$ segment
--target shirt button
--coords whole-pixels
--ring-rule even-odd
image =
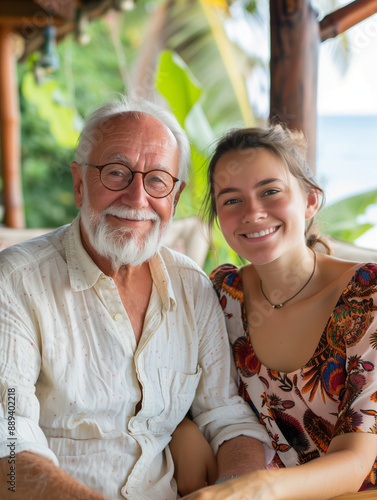
[[[116,322],[117,321],[121,321],[123,318],[122,314],[121,313],[117,313],[114,318]]]

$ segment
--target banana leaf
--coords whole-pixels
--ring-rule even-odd
[[[187,186],[183,191],[177,209],[176,218],[182,218],[192,216],[199,216],[207,185],[206,181],[207,145],[214,142],[214,134],[200,105],[200,99],[202,91],[196,80],[182,59],[170,51],[165,51],[161,53],[155,79],[156,87],[168,102],[173,112],[187,133],[191,143],[191,169]],[[214,248],[210,249],[204,268],[208,273],[221,262],[233,263],[237,265],[241,263],[239,257],[230,249],[220,231],[215,227],[213,233]]]
[[[360,216],[364,215],[368,207],[377,203],[377,190],[372,190],[346,198],[332,204],[327,207],[323,208],[318,217],[318,223],[322,232],[334,238],[352,243],[360,236],[373,227],[372,223],[366,223],[360,222]]]
[[[56,80],[45,80],[44,84],[38,85],[35,81],[34,74],[30,71],[24,75],[22,82],[22,93],[29,102],[36,105],[39,116],[47,121],[51,132],[60,146],[72,148],[76,146],[78,137],[80,131],[76,125],[79,121],[77,113],[75,108],[66,104],[58,83]]]

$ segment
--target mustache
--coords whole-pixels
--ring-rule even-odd
[[[160,219],[159,215],[156,212],[144,209],[134,209],[123,207],[110,206],[103,211],[101,215],[103,216],[110,215],[126,219],[140,221],[159,221]]]

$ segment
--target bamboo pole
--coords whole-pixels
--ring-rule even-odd
[[[1,134],[1,144],[2,146],[1,157],[3,186],[4,224],[9,227],[18,228],[23,228],[25,224],[24,220],[20,165],[20,117],[18,97],[18,92],[15,57],[13,52],[11,27],[0,23],[0,112]]]
[[[316,148],[317,90],[318,55],[320,41],[319,34],[319,26],[316,13],[312,7],[310,0],[270,0],[271,44],[270,79],[270,121],[284,123],[290,128],[303,131],[308,141],[308,161],[313,171],[315,171]]]
[[[366,19],[377,12],[377,0],[355,0],[349,4],[324,17],[320,23],[320,34],[322,42],[339,34],[344,32],[358,23]]]

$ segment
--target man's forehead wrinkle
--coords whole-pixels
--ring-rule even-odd
[[[119,147],[123,147],[133,149],[140,149],[140,145],[144,149],[152,148],[154,149],[158,146],[171,147],[172,143],[171,139],[169,137],[157,141],[154,137],[149,134],[145,134],[125,131],[124,132],[114,133],[110,135],[112,136],[104,137],[102,141],[97,142],[96,146],[102,148],[103,151],[107,150],[114,148],[114,146]]]
[[[119,124],[121,131],[121,133],[126,131],[131,133],[136,131],[140,134],[144,132],[146,128],[150,127],[153,131],[153,128],[158,126],[164,129],[168,136],[174,137],[174,135],[168,127],[161,121],[157,118],[150,114],[139,112],[138,111],[136,115],[132,112],[128,112],[110,117],[104,123],[112,124],[116,131],[116,125]]]
[[[149,143],[144,143],[142,148],[140,148],[138,143],[132,142],[134,143],[126,144],[121,142],[117,144],[115,143],[111,144],[107,142],[103,144],[103,148],[100,148],[99,155],[101,158],[105,158],[111,160],[120,160],[133,161],[138,160],[142,157],[147,157],[150,159],[156,156],[161,158],[165,156],[170,156],[172,145],[170,141],[163,141],[156,143],[155,142]]]
[[[132,161],[126,157],[122,155],[111,155],[106,161],[111,162],[123,164],[129,167],[133,170],[133,163],[137,164],[140,158],[136,158],[138,159]],[[157,163],[152,163],[148,166],[148,170],[158,169],[170,172],[170,165],[166,165],[160,162],[155,162]]]
[[[153,128],[148,128],[122,127],[123,128],[118,127],[111,132],[111,133],[103,135],[99,142],[98,140],[96,145],[101,144],[105,148],[107,144],[111,148],[111,143],[117,141],[123,142],[129,140],[133,143],[135,142],[140,143],[148,147],[149,144],[155,146],[156,142],[159,145],[172,147],[172,145],[176,146],[177,144],[175,137],[167,127],[162,127],[164,132],[164,136],[157,138],[157,134],[154,134]]]

